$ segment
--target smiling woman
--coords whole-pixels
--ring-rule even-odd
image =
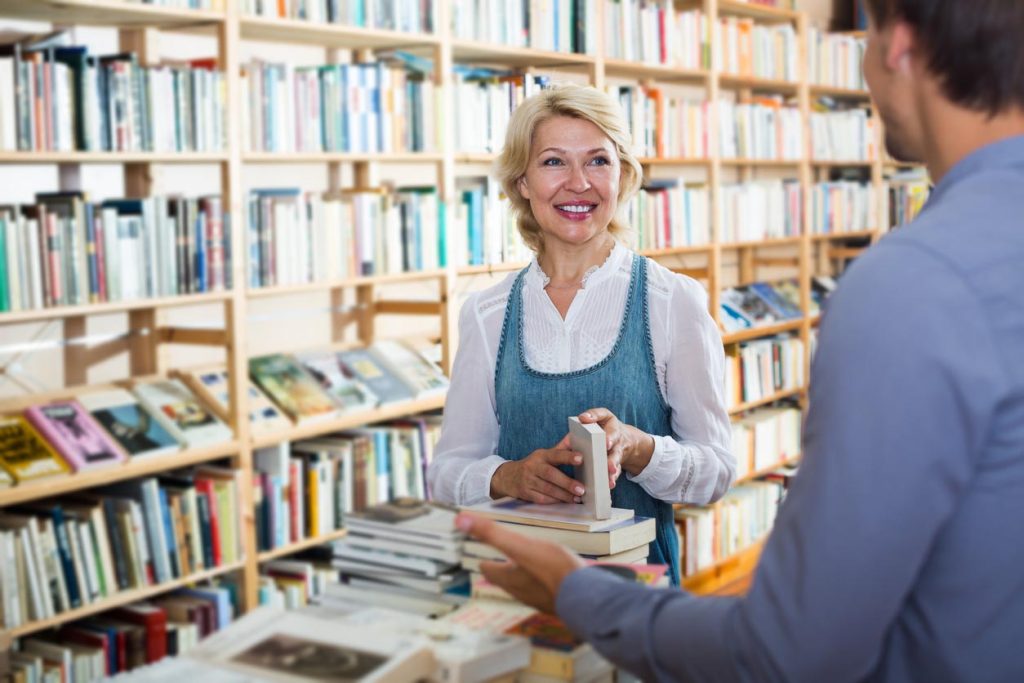
[[[707,310],[706,295],[699,283],[669,271],[629,250],[620,240],[628,231],[617,210],[637,192],[642,177],[620,109],[607,95],[589,86],[557,85],[525,101],[513,112],[497,172],[516,217],[520,235],[537,256],[526,269],[467,299],[460,317],[460,345],[454,364],[441,438],[428,474],[434,497],[464,506],[507,495],[538,503],[577,502],[584,491],[568,470],[578,456],[567,448],[566,417],[576,415],[584,422],[599,424],[606,434],[613,505],[657,520],[657,538],[649,547],[648,562],[670,564],[673,583],[678,583],[679,553],[671,502],[706,503],[721,497],[734,478],[735,464],[729,450],[730,429],[722,388],[724,357],[720,335]]]

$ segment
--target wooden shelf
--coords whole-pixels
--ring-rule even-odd
[[[876,230],[869,230],[865,231],[856,231],[813,234],[809,237],[814,241],[839,241],[849,239],[861,239],[873,237],[877,232]]]
[[[782,460],[770,466],[750,473],[737,479],[732,485],[735,486],[752,481],[758,478],[768,475],[782,467],[793,466],[799,462],[801,456],[798,455]]]
[[[763,538],[733,555],[722,560],[707,568],[687,577],[683,577],[681,583],[683,589],[696,594],[710,594],[718,591],[754,572],[764,544]]]
[[[456,163],[476,163],[489,164],[495,162],[499,155],[495,153],[477,152],[470,152],[468,153],[456,153],[454,159]]]
[[[708,244],[702,245],[694,245],[642,250],[640,253],[645,256],[654,258],[677,255],[710,253],[713,249],[713,245]]]
[[[247,296],[252,299],[268,298],[353,287],[372,285],[440,279],[448,275],[446,270],[431,270],[404,273],[363,276],[328,282],[254,288],[248,289]]]
[[[796,94],[800,86],[799,82],[773,79],[765,79],[752,76],[722,73],[719,77],[720,86],[729,89],[749,89],[759,91],[764,91],[782,94]]]
[[[328,419],[324,419],[268,434],[261,434],[253,437],[253,448],[259,448],[283,442],[305,439],[354,428],[372,423],[395,419],[444,407],[445,397],[437,397],[388,405],[371,410],[357,411]]]
[[[66,152],[44,151],[0,151],[0,164],[60,164],[67,163],[100,164],[152,163],[167,164],[205,164],[226,162],[229,154],[220,152],[84,152],[80,151]]]
[[[347,529],[343,528],[327,534],[293,543],[268,551],[261,552],[257,557],[257,562],[264,562],[312,548],[321,545],[343,538],[348,534]]]
[[[689,69],[668,65],[656,64],[605,58],[604,63],[606,76],[626,78],[650,78],[662,81],[681,81],[702,85],[706,84],[710,76],[709,71],[702,69]]]
[[[709,166],[712,162],[711,158],[691,157],[641,157],[637,160],[643,165],[648,166]]]
[[[801,387],[783,390],[759,400],[746,402],[728,409],[729,415],[737,415],[751,409],[763,406],[781,400],[794,397],[800,394],[805,390]]]
[[[247,40],[282,43],[312,44],[327,47],[362,49],[410,48],[426,46],[434,47],[440,44],[440,39],[435,35],[420,33],[410,33],[350,26],[342,24],[320,23],[296,19],[285,19],[245,16],[240,21],[241,38]]]
[[[819,85],[809,85],[811,96],[826,96],[834,98],[856,100],[870,101],[870,93],[866,90],[849,89],[831,86]]]
[[[247,152],[242,155],[242,161],[246,163],[258,164],[302,164],[338,162],[345,163],[357,163],[361,162],[376,163],[436,163],[443,160],[443,154],[423,152],[371,153],[331,152]]]
[[[798,244],[802,240],[802,236],[788,236],[790,237],[772,238],[762,240],[731,242],[725,242],[718,245],[723,249],[733,249],[752,248],[781,246]]]
[[[720,160],[722,165],[728,167],[742,167],[746,166],[753,167],[759,167],[796,168],[803,162],[799,159],[768,159],[746,158],[724,158]]]
[[[211,32],[226,20],[223,12],[164,7],[122,0],[0,0],[0,15],[5,18],[49,22],[65,25],[114,26],[121,28],[141,28],[152,27],[164,30],[192,32]]]
[[[31,622],[8,631],[9,636],[16,638],[39,632],[125,605],[160,595],[185,586],[243,569],[245,565],[244,561],[229,564],[148,587],[127,590],[82,607],[63,612],[49,619]]]
[[[798,319],[779,323],[759,326],[735,332],[728,333],[723,335],[723,343],[727,345],[776,335],[781,333],[798,330],[803,323],[802,319]]]
[[[131,300],[133,301],[66,306],[0,313],[0,325],[33,322],[62,318],[110,314],[142,309],[194,306],[227,301],[234,295],[229,291],[223,291],[159,298]]]
[[[457,274],[461,276],[466,276],[497,273],[503,273],[521,270],[527,266],[528,262],[519,262],[517,263],[485,264],[486,265],[465,266],[457,269]]]
[[[593,65],[596,61],[595,57],[584,54],[538,50],[500,45],[477,41],[454,39],[452,42],[453,58],[455,62],[480,63],[499,63],[504,66],[551,68],[582,67]]]
[[[62,495],[125,480],[155,475],[172,470],[236,455],[241,448],[237,440],[205,447],[150,457],[133,458],[124,464],[23,483],[0,491],[0,508],[23,503]]]
[[[827,168],[860,167],[869,168],[874,165],[875,160],[815,160],[811,159],[810,164],[815,167]]]
[[[779,23],[796,21],[801,14],[797,11],[750,2],[745,2],[741,0],[718,0],[717,4],[719,15],[728,15],[755,18],[762,21]]]

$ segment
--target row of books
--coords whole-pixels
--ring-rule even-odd
[[[191,588],[181,589],[146,602],[134,603],[62,626],[57,630],[19,640],[18,649],[10,652],[9,680],[18,683],[66,682],[71,683],[103,680],[157,663],[165,658],[183,655],[195,649],[200,639],[228,626],[234,619],[235,607],[232,587],[215,583],[206,583]]]
[[[810,157],[814,160],[856,161],[870,161],[875,159],[877,154],[876,131],[876,120],[864,108],[853,108],[848,110],[812,111],[809,117],[810,139]]]
[[[906,171],[892,175],[886,182],[888,189],[885,199],[886,205],[883,213],[888,216],[888,226],[894,228],[910,223],[918,214],[924,206],[929,196],[931,187],[928,178],[920,171]]]
[[[658,0],[654,2],[637,2],[630,0],[604,0],[605,57],[611,59],[633,61],[695,70],[705,68],[709,65],[709,48],[707,41],[709,30],[707,17],[699,10],[677,11],[672,0]]]
[[[416,152],[436,149],[438,145],[437,127],[440,123],[433,80],[399,65],[382,62],[359,64],[328,64],[320,66],[296,67],[290,64],[253,61],[242,68],[242,138],[247,152],[344,152],[367,153]]]
[[[619,102],[631,132],[634,153],[643,157],[655,157],[706,158],[710,156],[710,117],[713,113],[711,105],[707,102],[695,102],[682,97],[674,96],[659,88],[633,85],[620,86],[607,86],[606,91]]]
[[[682,246],[696,246],[710,243],[709,192],[708,186],[688,184],[682,179],[668,180],[649,180],[638,194],[626,207],[626,222],[636,235],[635,245],[638,250],[654,250]]]
[[[0,149],[31,151],[95,151],[214,152],[224,150],[226,138],[225,105],[226,89],[223,73],[214,70],[213,60],[197,60],[184,65],[141,66],[135,53],[94,56],[84,46],[65,46],[34,50],[15,44],[13,57],[0,57]]]
[[[739,420],[731,422],[732,436],[732,451],[736,459],[736,478],[740,479],[787,461],[800,455],[802,413],[798,407],[785,406],[757,409]]]
[[[741,343],[736,350],[727,354],[725,380],[727,404],[732,407],[745,403],[762,400],[779,392],[801,388],[805,385],[804,362],[804,344],[798,336],[779,336],[772,338]]]
[[[297,188],[258,189],[250,191],[248,199],[249,287],[263,287],[334,281],[349,277],[439,269],[446,265],[447,212],[434,187],[382,188],[377,190],[355,191],[325,194],[301,191]]]
[[[158,6],[182,9],[188,9],[211,10],[220,11],[224,9],[224,0],[130,0],[133,2],[141,4],[149,4]]]
[[[752,101],[737,103],[727,100],[719,100],[718,111],[720,127],[719,147],[721,157],[726,159],[735,158],[774,160],[799,160],[803,155],[803,124],[800,112],[796,107],[786,106],[779,98],[759,97]]]
[[[463,0],[451,4],[451,26],[454,37],[460,39],[557,52],[595,54],[597,30],[596,24],[597,0]]]
[[[800,319],[803,315],[801,306],[799,285],[796,280],[784,280],[775,282],[759,282],[723,289],[720,298],[720,315],[725,331],[731,332]]]
[[[835,234],[857,231],[866,231],[875,229],[879,213],[879,204],[881,196],[870,183],[842,180],[815,184],[812,188],[812,204],[810,222],[811,230],[816,234]]]
[[[524,244],[519,235],[508,201],[497,182],[489,178],[459,178],[457,182],[458,198],[451,223],[453,229],[451,234],[452,262],[455,267],[524,262],[534,255]]]
[[[752,545],[766,536],[771,529],[785,493],[785,484],[770,477],[766,481],[762,480],[748,483],[731,489],[717,504],[704,508],[681,508],[676,510],[676,519],[680,534],[682,575],[686,577],[708,568]]]
[[[824,32],[812,26],[809,31],[807,65],[808,63],[808,79],[812,84],[854,90],[866,90],[862,67],[866,47],[866,39],[852,35]]]
[[[307,560],[303,552],[297,556],[284,559],[271,560],[261,563],[257,592],[258,604],[280,609],[299,609],[316,602],[318,598],[326,594],[330,585],[338,583],[340,579],[338,572],[328,564]]]
[[[799,77],[798,61],[800,54],[800,47],[795,29],[790,23],[768,25],[758,24],[752,18],[720,17],[713,27],[712,47],[713,61],[724,73],[768,79],[796,82]]]
[[[767,240],[796,236],[802,233],[803,195],[799,181],[792,180],[765,180],[721,185],[718,222],[721,231],[720,241],[724,243]]]
[[[110,598],[122,592],[152,586],[239,561],[242,557],[237,470],[205,466],[189,471],[122,482],[91,491],[90,495],[5,509],[0,516],[0,546],[4,559],[0,566],[4,624],[8,629],[47,618]]]
[[[453,123],[452,130],[455,149],[462,153],[499,153],[504,145],[508,122],[512,112],[523,100],[539,92],[551,82],[550,77],[542,75],[511,73],[487,69],[475,69],[455,65],[453,82]]]
[[[220,196],[189,198],[177,196],[159,196],[140,199],[110,199],[99,203],[91,202],[83,192],[37,193],[35,205],[0,206],[0,311],[34,310],[46,307],[122,301],[224,290],[230,287],[230,238]]]
[[[344,24],[348,26],[418,33],[432,33],[436,24],[435,9],[432,0],[241,0],[242,14],[272,18],[305,20],[320,23]]]

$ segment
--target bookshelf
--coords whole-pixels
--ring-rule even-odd
[[[438,150],[384,153],[244,151],[241,126],[242,104],[241,47],[244,40],[321,47],[325,63],[336,62],[339,50],[352,50],[355,61],[372,58],[373,49],[405,49],[433,60],[432,80],[439,94],[436,115],[450,122],[455,63],[574,74],[601,88],[611,79],[625,79],[645,85],[670,84],[700,89],[708,101],[766,93],[792,98],[806,124],[814,97],[825,96],[870,104],[865,91],[809,84],[806,66],[807,17],[802,13],[731,0],[705,0],[697,5],[711,22],[722,16],[740,16],[771,24],[792,23],[800,40],[800,79],[785,81],[724,73],[717,67],[690,69],[604,58],[604,31],[598,31],[596,54],[580,54],[504,46],[451,37],[448,2],[435,2],[434,34],[411,33],[242,15],[238,2],[226,0],[221,10],[185,10],[117,0],[0,0],[0,18],[117,28],[121,49],[136,51],[142,64],[155,63],[161,32],[201,33],[216,38],[218,68],[225,73],[225,149],[218,152],[40,152],[0,151],[0,165],[57,164],[70,179],[90,164],[123,164],[126,195],[141,197],[150,194],[155,166],[199,164],[217,168],[225,211],[230,214],[231,290],[199,294],[0,313],[0,327],[51,320],[62,325],[65,389],[50,395],[35,394],[0,404],[2,413],[76,393],[91,368],[115,356],[127,355],[130,376],[166,375],[169,369],[167,347],[181,345],[220,349],[226,358],[232,385],[229,422],[235,433],[233,442],[130,463],[114,469],[75,475],[56,482],[23,485],[0,491],[0,509],[195,464],[226,460],[240,474],[242,561],[169,582],[124,593],[46,621],[28,624],[5,636],[19,636],[216,575],[239,573],[242,609],[256,605],[259,563],[344,535],[343,531],[258,554],[252,495],[253,452],[256,448],[441,408],[444,398],[404,403],[255,437],[250,434],[246,401],[250,308],[259,301],[312,293],[330,294],[332,342],[341,342],[353,325],[359,341],[368,345],[377,335],[377,315],[430,316],[439,322],[443,367],[449,371],[457,345],[458,295],[473,278],[505,274],[522,267],[523,263],[492,263],[265,288],[247,288],[244,177],[247,168],[304,165],[326,166],[331,191],[340,189],[346,173],[355,187],[375,187],[383,169],[414,164],[432,169],[440,198],[448,204],[456,200],[455,178],[466,166],[492,164],[495,154],[465,153],[453,148],[451,131],[442,131]],[[646,250],[646,254],[705,282],[713,318],[719,320],[719,294],[728,281],[743,284],[763,279],[762,269],[781,268],[800,282],[803,318],[722,336],[727,347],[782,333],[796,334],[804,343],[805,378],[809,372],[812,329],[817,320],[810,315],[810,277],[836,260],[850,258],[860,249],[846,242],[872,242],[880,236],[884,218],[879,210],[874,230],[816,235],[806,223],[799,236],[727,244],[714,238],[723,229],[711,211],[711,243]],[[708,157],[643,157],[645,177],[686,169],[703,175],[714,207],[728,178],[744,181],[766,173],[783,173],[800,181],[804,217],[810,217],[810,186],[833,168],[868,168],[872,186],[881,192],[886,164],[879,153],[874,161],[814,161],[806,152],[797,159],[723,158],[714,142]],[[753,566],[759,546],[686,580],[687,587],[711,592]],[[87,319],[117,313],[128,317],[124,338],[88,347],[71,343],[85,334]],[[171,311],[217,308],[224,324],[209,328],[176,327],[167,321]],[[388,286],[421,282],[436,285],[437,297],[430,300],[383,299]],[[803,385],[736,406],[729,412],[738,418],[750,410],[787,398],[806,399]],[[355,293],[355,311],[342,312],[344,293]],[[717,141],[718,122],[712,117],[708,137]],[[604,3],[597,2],[596,26],[602,26]],[[806,125],[801,148],[810,150]],[[40,187],[40,191],[77,189],[67,187]]]

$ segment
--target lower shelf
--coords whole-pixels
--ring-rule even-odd
[[[717,595],[740,594],[746,592],[760,556],[764,543],[763,539],[743,550],[719,562],[714,565],[682,579],[682,588],[690,592],[701,595]]]
[[[262,562],[293,554],[314,547],[326,544],[339,539],[344,538],[347,534],[347,529],[343,528],[320,536],[304,539],[295,543],[291,543],[271,550],[260,552],[257,557],[258,562]]]

